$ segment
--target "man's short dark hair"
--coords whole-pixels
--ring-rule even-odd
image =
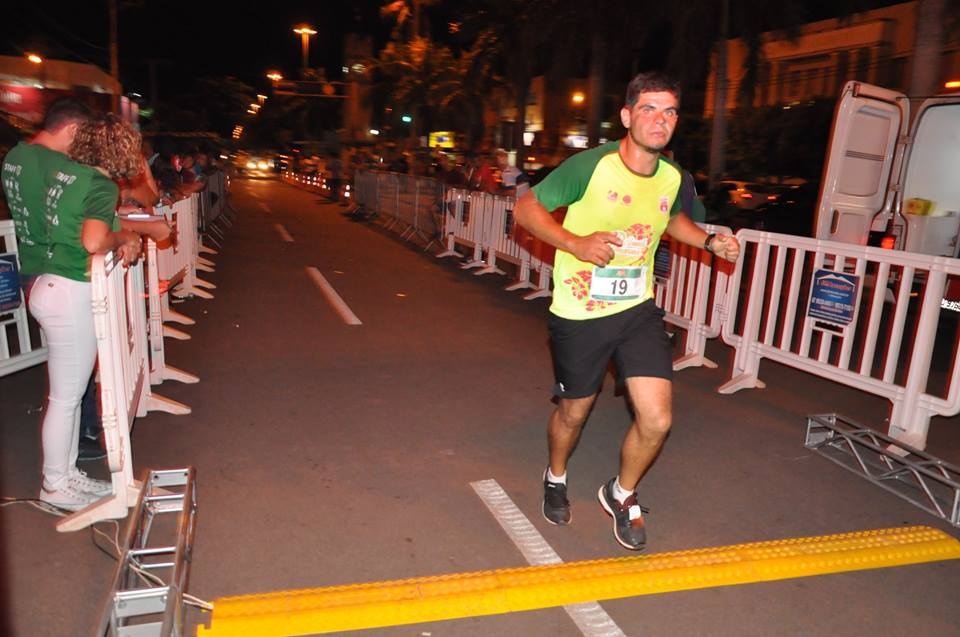
[[[636,103],[641,93],[654,92],[668,92],[673,94],[679,102],[681,95],[680,83],[668,76],[659,72],[645,72],[637,75],[631,80],[627,87],[625,101],[625,107],[632,108]]]
[[[65,125],[76,122],[78,123],[90,120],[93,116],[93,112],[87,105],[72,97],[64,97],[56,100],[51,103],[46,112],[43,123],[43,130],[50,132],[55,132]]]

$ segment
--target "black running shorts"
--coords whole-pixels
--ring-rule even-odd
[[[619,382],[631,377],[656,377],[672,380],[672,356],[670,343],[664,328],[664,313],[652,299],[637,306],[610,316],[583,320],[568,320],[550,313],[548,325],[554,362],[555,379],[554,394],[562,398],[581,398],[594,395],[599,389],[611,357],[617,368]]]

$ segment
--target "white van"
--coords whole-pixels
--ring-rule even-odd
[[[815,238],[861,244],[876,244],[879,237],[886,237],[883,246],[923,254],[957,257],[960,244],[960,94],[936,96],[925,100],[911,120],[909,99],[902,93],[851,80],[845,84],[835,115],[814,225]]]

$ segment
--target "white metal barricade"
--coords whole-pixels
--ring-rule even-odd
[[[496,265],[498,257],[519,265],[519,260],[514,257],[511,247],[512,239],[505,231],[507,224],[507,208],[515,202],[514,198],[492,195],[485,195],[482,200],[482,207],[478,221],[481,234],[481,245],[486,254],[484,264],[474,275],[481,275],[493,273],[502,275],[506,273]]]
[[[170,366],[166,364],[163,338],[167,331],[163,323],[163,303],[162,298],[166,296],[169,290],[161,290],[161,285],[157,260],[157,243],[151,238],[146,238],[147,297],[150,377],[150,383],[154,385],[170,379],[186,383],[199,383],[199,378],[194,375]]]
[[[160,410],[177,414],[190,413],[189,407],[153,394],[149,387],[147,356],[147,330],[144,297],[144,274],[142,261],[125,268],[114,252],[104,255],[93,255],[91,266],[92,304],[97,341],[100,388],[101,417],[113,490],[112,494],[62,519],[57,525],[57,530],[63,532],[78,530],[98,521],[126,517],[128,507],[135,505],[139,495],[139,485],[134,481],[130,440],[130,429],[135,418],[153,410]]]
[[[406,239],[417,231],[418,217],[419,212],[420,186],[421,179],[407,175],[399,174],[395,176],[398,185],[394,217],[395,221],[401,226],[400,237]]]
[[[355,172],[354,182],[355,192],[355,203],[357,206],[364,207],[371,210],[376,210],[377,202],[377,174],[371,171],[363,170]]]
[[[673,370],[679,370],[693,366],[716,368],[718,364],[705,357],[706,340],[720,336],[723,320],[726,315],[726,298],[730,267],[717,262],[712,255],[703,250],[670,240],[669,271],[666,277],[656,276],[654,285],[655,303],[665,311],[665,321],[686,331],[683,355],[673,362]],[[697,224],[710,233],[732,234],[731,228],[705,224]]]
[[[203,246],[205,240],[219,246],[224,237],[224,231],[222,226],[231,227],[232,221],[227,213],[225,185],[225,177],[223,171],[215,171],[205,177],[206,181],[205,186],[200,192],[196,193],[198,209],[198,223],[200,230],[198,241],[198,253],[203,252],[216,254],[216,250]],[[197,256],[197,269],[212,272],[214,264],[202,257]]]
[[[457,257],[464,256],[455,249],[458,240],[464,240],[464,206],[468,197],[468,191],[460,189],[448,189],[444,198],[443,223],[443,236],[446,249],[436,255],[437,259],[450,256]]]
[[[190,206],[195,230],[188,239],[192,243],[191,250],[192,248],[191,256],[194,272],[200,271],[207,272],[214,272],[214,264],[200,255],[203,235],[200,233],[203,226],[201,222],[202,209],[201,208],[201,198],[199,193],[196,193],[188,199]],[[215,289],[216,285],[196,278],[194,284],[202,288]]]
[[[167,217],[176,230],[177,240],[172,247],[158,251],[159,277],[172,281],[171,286],[176,282],[177,288],[176,295],[181,296],[191,295],[211,300],[213,296],[206,289],[215,289],[214,285],[201,279],[196,275],[197,265],[196,259],[199,255],[199,241],[197,221],[196,194],[189,198],[176,202],[171,206],[160,209]],[[164,320],[179,320],[167,308],[164,312]]]
[[[523,298],[527,300],[551,295],[550,289],[552,267],[531,253],[525,242],[517,241],[513,213],[515,199],[462,189],[450,189],[446,191],[442,233],[445,238],[446,250],[436,255],[439,258],[451,256],[464,256],[457,249],[458,244],[464,247],[471,259],[461,267],[465,269],[480,268],[475,274],[504,273],[496,264],[499,257],[518,266],[518,279],[504,289],[510,290],[534,289]],[[534,271],[538,272],[538,281],[534,284],[530,279]]]
[[[764,385],[758,378],[760,360],[766,358],[890,400],[893,405],[888,432],[891,437],[921,450],[925,447],[930,420],[933,415],[951,416],[960,413],[960,357],[952,342],[942,391],[930,391],[930,373],[947,278],[960,276],[960,260],[741,229],[738,234],[743,254],[730,279],[729,314],[722,327],[723,340],[736,349],[732,378],[720,388],[721,394]]]
[[[384,221],[388,230],[401,222],[399,217],[400,195],[401,187],[399,179],[400,175],[393,173],[377,173],[376,177],[377,179],[377,210]]]
[[[486,265],[483,256],[484,247],[483,242],[486,219],[486,201],[491,195],[477,191],[468,191],[468,198],[463,204],[463,231],[466,239],[473,248],[469,261],[460,266],[464,269],[481,268]]]
[[[4,311],[0,304],[0,377],[5,376],[29,367],[45,362],[47,358],[47,350],[41,331],[36,339],[31,336],[28,312],[22,292],[18,289],[13,289],[14,285],[13,276],[8,279],[0,279],[0,299],[12,299],[10,305],[17,303],[16,307]],[[18,250],[13,220],[0,220],[0,240],[3,244],[0,254],[0,274],[5,273],[19,272]],[[10,339],[11,333],[15,336],[17,348],[15,353],[11,354]],[[8,281],[11,289],[5,289],[2,281]]]

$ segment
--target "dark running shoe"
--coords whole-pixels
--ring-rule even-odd
[[[545,469],[543,482],[544,484],[544,496],[542,508],[542,512],[545,519],[550,523],[556,525],[566,525],[570,523],[571,517],[570,505],[567,496],[567,488],[566,484],[554,483],[547,480]]]
[[[78,445],[78,462],[84,462],[102,459],[107,455],[106,451],[100,443],[99,439],[91,439],[81,434]]]
[[[614,492],[615,477],[599,489],[598,498],[605,511],[613,517],[613,528],[615,539],[624,547],[631,550],[640,550],[645,547],[646,537],[643,514],[649,512],[637,502],[636,494],[631,494],[622,505],[615,497]]]

